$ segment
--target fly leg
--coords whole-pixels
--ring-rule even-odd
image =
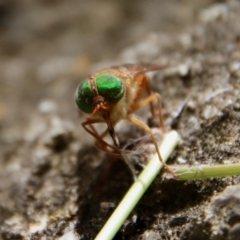
[[[96,139],[95,145],[103,151],[109,153],[109,154],[113,154],[113,151],[119,151],[119,149],[117,147],[110,144],[103,140],[103,138],[107,133],[107,129],[103,134],[99,135],[93,125],[93,124],[97,123],[101,123],[104,121],[92,119],[87,119],[86,121],[82,123],[82,127],[91,135]]]
[[[133,124],[139,127],[148,133],[151,137],[153,143],[155,147],[158,157],[160,161],[168,172],[171,173],[175,178],[175,175],[172,169],[164,162],[160,153],[156,138],[154,136],[150,128],[144,123],[135,117],[131,116],[128,116],[126,119]]]
[[[161,103],[161,99],[159,94],[157,93],[152,93],[150,88],[149,85],[149,80],[147,76],[146,75],[142,75],[141,78],[141,87],[139,91],[136,99],[134,104],[131,107],[129,114],[133,113],[137,111],[148,104],[149,104],[151,113],[152,113],[152,116],[154,116],[158,115],[159,121],[159,127],[164,131],[166,131],[165,125],[164,124],[162,110]],[[147,98],[141,101],[140,100],[143,94],[144,91],[144,89],[147,94]],[[153,101],[156,100],[157,102],[157,106],[158,110],[157,114],[154,108]],[[140,76],[134,80],[138,81],[140,80]]]

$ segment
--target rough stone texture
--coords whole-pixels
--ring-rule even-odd
[[[123,161],[114,161],[94,147],[92,138],[79,125],[86,117],[77,111],[73,98],[76,87],[89,73],[103,67],[130,62],[152,62],[160,64],[168,63],[171,67],[163,71],[150,74],[152,90],[161,94],[166,125],[171,125],[181,134],[182,142],[168,164],[219,164],[239,162],[240,148],[239,136],[240,126],[240,2],[235,0],[223,1],[130,1],[89,1],[21,1],[11,0],[0,2],[0,167],[0,239],[60,239],[70,235],[74,238],[73,230],[82,239],[93,239],[133,181],[131,171]],[[240,228],[238,186],[239,178],[210,179],[206,181],[178,182],[174,180],[163,180],[159,177],[150,188],[114,239],[238,239]],[[132,139],[141,139],[140,144],[146,144],[143,132],[123,121],[116,129],[122,144],[130,144]],[[145,108],[138,115],[153,127],[155,121],[151,117],[149,109]],[[186,103],[177,122],[172,123],[172,117],[177,114],[183,103]],[[136,157],[140,153],[132,152],[132,158]],[[104,130],[104,126],[99,126],[99,131]]]
[[[239,227],[240,211],[239,207],[240,201],[240,191],[239,184],[235,186],[230,186],[225,189],[222,193],[215,197],[213,199],[210,205],[206,210],[205,221],[210,224],[211,228],[211,239],[237,239],[239,236]]]

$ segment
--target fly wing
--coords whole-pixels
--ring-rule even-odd
[[[127,64],[116,66],[111,67],[111,69],[114,69],[120,71],[127,72],[134,77],[138,76],[139,75],[143,74],[147,72],[161,70],[166,68],[170,66],[168,65],[158,65],[150,63],[140,63],[138,64]]]

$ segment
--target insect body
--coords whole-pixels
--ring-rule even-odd
[[[164,125],[161,110],[161,103],[159,94],[155,93],[151,93],[148,77],[146,76],[146,72],[159,70],[168,67],[149,64],[127,64],[113,67],[99,71],[93,74],[79,85],[76,91],[75,96],[76,103],[80,110],[92,116],[82,123],[83,128],[96,139],[96,145],[103,150],[110,153],[115,151],[119,151],[119,142],[113,127],[121,120],[127,120],[149,133],[156,148],[157,153],[160,160],[165,167],[169,169],[162,159],[157,144],[157,142],[151,130],[148,126],[132,114],[149,103],[152,116],[158,114],[159,120],[159,127],[164,129]],[[107,130],[100,135],[92,124],[103,122],[107,123]],[[112,145],[103,140],[104,136],[109,133],[113,140],[114,145]],[[153,103],[154,99],[157,102],[158,112],[155,112]],[[147,92],[147,97],[142,100],[143,93]]]

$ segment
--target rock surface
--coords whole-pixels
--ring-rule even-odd
[[[220,1],[201,0],[193,1],[132,1],[90,1],[20,1],[12,0],[0,2],[0,167],[0,239],[7,240],[34,239],[64,239],[68,237],[82,239],[93,239],[104,224],[132,182],[132,173],[124,161],[111,161],[107,155],[94,147],[93,140],[81,127],[81,122],[87,117],[77,111],[73,98],[76,87],[91,72],[102,67],[131,62],[152,62],[160,64],[168,63],[171,67],[160,72],[151,73],[151,89],[161,95],[166,124],[170,125],[173,118],[185,101],[185,106],[174,127],[182,137],[182,142],[168,164],[218,164],[239,162],[240,148],[239,136],[240,128],[240,5],[238,0]],[[237,177],[203,181],[179,182],[172,180],[163,180],[159,177],[149,189],[114,239],[236,239],[240,232],[239,201],[239,181]],[[134,145],[131,140],[140,139],[145,145],[145,133],[123,121],[116,129],[122,145]],[[138,113],[144,121],[153,123],[148,107]],[[105,126],[99,126],[99,131],[104,130]]]

